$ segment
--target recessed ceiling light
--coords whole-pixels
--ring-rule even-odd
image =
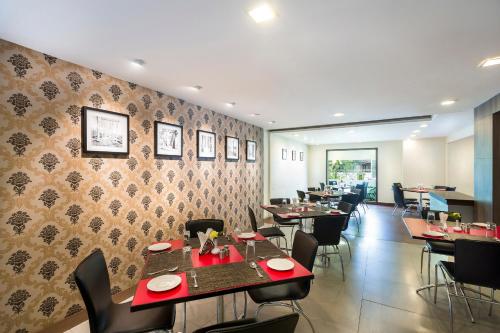
[[[248,12],[248,13],[256,23],[260,23],[273,20],[276,16],[276,12],[274,10],[269,4],[265,3],[256,7]]]
[[[276,121],[272,120],[273,121],[268,121],[268,125],[269,123],[271,125],[276,123]]]
[[[296,133],[292,135],[295,137],[298,137],[300,135]]]
[[[428,126],[428,124],[421,124],[420,127],[423,128],[427,128]]]
[[[420,130],[416,129],[418,130],[413,130],[413,133],[420,133]]]
[[[140,68],[144,66],[145,65],[145,61],[142,59],[135,59],[131,61],[131,64],[135,67]]]
[[[411,134],[410,136],[411,138],[415,138],[416,136],[416,134]]]
[[[339,113],[341,112],[333,114],[334,117],[340,117],[344,116],[344,113]]]
[[[224,104],[226,105],[226,106],[230,108],[234,107],[236,104],[235,102],[228,102]]]
[[[252,117],[256,117],[261,115],[258,113],[253,113],[249,115]]]
[[[479,67],[489,67],[491,66],[500,65],[500,56],[498,57],[488,58],[482,61],[479,65]]]
[[[451,100],[445,100],[441,102],[441,105],[444,106],[448,106],[452,105],[456,103],[456,100],[455,100],[449,99]]]

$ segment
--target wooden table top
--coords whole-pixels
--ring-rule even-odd
[[[312,203],[306,204],[300,204],[297,208],[292,205],[262,205],[260,207],[274,215],[284,219],[300,219],[311,218],[334,215],[332,216],[346,215],[349,213],[338,210],[324,207],[318,207]]]
[[[333,198],[342,196],[342,193],[339,191],[334,191],[330,193],[329,193],[322,191],[308,191],[307,194],[328,198],[330,197]]]
[[[424,234],[428,229],[426,221],[419,218],[403,218],[404,223],[410,235],[413,239],[430,240],[437,240],[450,243],[454,243],[456,239],[466,239],[488,241],[498,242],[495,237],[495,230],[487,230],[486,228],[474,227],[471,228],[469,233],[454,230],[454,222],[448,222],[447,237],[431,237]],[[437,231],[441,231],[438,225],[431,225],[430,230]]]

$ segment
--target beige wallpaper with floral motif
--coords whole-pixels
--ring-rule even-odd
[[[248,225],[247,204],[257,208],[262,199],[263,185],[262,145],[264,132],[260,128],[143,87],[4,41],[0,39],[0,281],[0,332],[35,332],[82,310],[84,306],[71,275],[77,264],[95,248],[101,248],[105,253],[114,293],[131,287],[138,279],[145,247],[155,240],[177,238],[182,234],[184,222],[190,218],[209,217],[222,218],[230,230],[236,225]],[[82,156],[80,109],[86,105],[130,115],[130,155],[124,159],[100,156]],[[153,124],[157,120],[184,125],[184,157],[180,160],[163,160],[154,158]],[[196,161],[196,129],[217,132],[217,157],[215,161]],[[240,162],[225,162],[224,135],[240,137]],[[245,163],[245,139],[257,140],[257,163]]]

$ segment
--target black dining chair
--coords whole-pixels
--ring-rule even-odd
[[[198,238],[197,232],[206,232],[210,228],[218,232],[222,232],[224,228],[224,221],[219,219],[198,219],[194,220],[190,220],[185,223],[186,230],[190,232],[190,238]]]
[[[313,232],[312,234],[318,242],[318,245],[322,247],[323,251],[318,255],[323,263],[325,267],[330,264],[330,255],[338,255],[340,259],[342,274],[342,280],[345,281],[343,258],[338,246],[341,238],[341,233],[345,225],[347,217],[343,215],[332,215],[330,216],[326,216],[316,217],[314,220]],[[330,245],[335,250],[332,252],[328,252],[327,249]]]
[[[273,219],[275,223],[279,228],[286,227],[290,227],[291,229],[290,235],[290,239],[293,239],[293,234],[295,226],[299,226],[300,225],[300,221],[295,219],[296,220],[290,219],[284,219],[276,215],[273,215]],[[290,204],[290,199],[288,198],[271,198],[270,200],[270,204],[273,205],[282,205],[284,200],[286,202],[286,204]]]
[[[359,227],[361,223],[361,217],[359,212],[357,208],[358,205],[360,200],[360,195],[356,193],[346,193],[341,196],[340,202],[341,201],[343,201],[351,204],[352,205],[350,214],[355,218],[357,222],[358,231],[359,233]]]
[[[318,191],[318,188],[314,187],[309,187],[307,188],[309,192],[316,191]]]
[[[348,214],[346,217],[346,220],[344,225],[342,229],[342,232],[340,237],[345,241],[348,247],[350,258],[351,260],[352,256],[351,251],[350,244],[348,240],[343,233],[343,232],[347,230],[349,226],[350,217],[351,217],[350,213],[352,209],[352,204],[342,201],[341,200],[338,204],[337,209],[342,211]],[[358,230],[359,232],[359,227]]]
[[[262,321],[258,321],[255,319],[245,319],[221,323],[196,330],[192,333],[292,333],[294,332],[299,319],[299,313],[294,313],[286,315]]]
[[[418,201],[415,199],[406,199],[404,198],[404,194],[402,188],[395,183],[392,187],[395,204],[392,214],[393,216],[394,214],[398,208],[401,208],[402,210],[401,216],[403,216],[412,208],[418,209]]]
[[[298,190],[297,189],[297,193],[299,200],[299,202],[304,202],[305,198],[306,195],[304,191]]]
[[[461,298],[465,300],[468,312],[472,322],[474,322],[474,318],[468,300],[490,303],[489,315],[491,315],[493,305],[500,305],[500,302],[494,299],[495,290],[500,289],[500,261],[500,243],[489,241],[483,241],[464,239],[457,239],[455,242],[455,257],[454,262],[440,261],[435,265],[435,272],[436,286],[438,279],[438,267],[442,273],[445,283],[449,305],[449,320],[451,332],[453,332],[453,309],[452,298]],[[464,284],[491,289],[490,300],[482,296],[481,291],[477,291],[469,288],[465,288]],[[465,290],[475,293],[479,293],[479,297],[473,297],[465,293]],[[434,303],[436,303],[437,295],[437,286],[434,289]]]
[[[112,301],[110,283],[108,272],[104,256],[101,250],[96,250],[82,261],[78,266],[74,272],[74,278],[85,304],[89,320],[90,332],[95,333],[121,332],[126,333],[151,331],[161,329],[170,330],[174,327],[176,313],[175,309],[175,305],[165,305],[160,307],[134,312],[130,312],[130,303],[125,303],[117,304]]]
[[[288,249],[287,240],[285,235],[279,228],[275,227],[270,227],[262,228],[258,229],[257,222],[254,211],[253,210],[249,205],[248,208],[248,212],[251,224],[252,229],[254,232],[258,232],[263,236],[269,239],[278,238],[283,238],[285,242],[285,248],[288,252]]]
[[[444,185],[435,185],[433,188],[433,189],[438,190],[451,191],[455,191],[456,189],[456,187],[451,187]]]
[[[321,182],[320,183],[320,190],[323,191],[324,191],[325,187],[325,183]]]
[[[295,282],[266,287],[251,289],[247,291],[249,295],[255,303],[259,304],[256,311],[255,318],[257,318],[261,310],[264,306],[283,306],[289,308],[303,316],[307,321],[314,333],[315,331],[312,322],[304,312],[298,301],[308,296],[310,290],[311,280]],[[318,241],[311,235],[299,230],[295,234],[292,251],[292,258],[294,259],[308,270],[312,272],[318,247]]]
[[[364,183],[355,185],[357,186],[354,188],[359,191],[360,196],[359,200],[359,204],[363,209],[364,212],[366,212],[367,205],[366,204],[367,187],[367,183],[365,181]]]

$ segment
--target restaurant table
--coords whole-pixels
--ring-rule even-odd
[[[299,228],[301,231],[302,227],[302,220],[305,219],[320,217],[325,216],[331,216],[348,215],[348,212],[344,212],[340,210],[317,206],[313,203],[301,203],[297,205],[288,204],[286,205],[261,205],[261,209],[262,208],[272,214],[286,220],[292,220],[292,219],[300,221]]]
[[[305,193],[311,195],[313,195],[325,198],[337,198],[341,197],[343,193],[339,191],[328,192],[322,191],[309,191]]]
[[[257,263],[259,271],[263,274],[263,278],[258,277],[257,272],[249,266],[245,259],[246,241],[233,236],[223,236],[218,238],[219,249],[228,244],[231,255],[220,260],[219,255],[207,254],[199,255],[199,243],[198,239],[168,241],[172,246],[169,250],[158,252],[149,252],[146,257],[141,277],[136,286],[134,297],[131,306],[131,311],[137,311],[169,304],[173,304],[217,296],[217,322],[224,322],[224,302],[222,295],[245,291],[250,289],[286,283],[310,280],[314,278],[314,274],[279,249],[260,234],[256,232],[255,243],[256,254],[253,260]],[[174,274],[181,277],[181,284],[172,290],[161,292],[148,291],[147,284],[152,278],[165,274]],[[260,260],[259,256],[277,256],[291,260],[294,264],[294,269],[286,271],[276,271],[267,266],[267,260]],[[162,273],[151,274],[161,269],[173,267],[178,266],[177,270],[173,273]],[[194,281],[190,275],[191,270],[197,273],[198,287],[194,288]],[[184,255],[183,248],[186,244],[192,246],[191,254]]]
[[[486,228],[472,226],[469,232],[460,231],[454,230],[454,222],[448,223],[446,233],[444,237],[433,237],[425,235],[425,232],[429,230],[436,231],[442,231],[438,225],[428,225],[425,220],[418,218],[403,218],[404,223],[408,232],[413,239],[416,239],[430,241],[435,241],[453,243],[458,239],[466,239],[486,241],[499,242],[496,236],[495,230],[489,230]],[[417,289],[417,293],[423,290],[434,288],[436,284],[431,284],[425,285]],[[444,284],[437,284],[437,287],[444,286]],[[439,223],[439,220],[435,221]]]

